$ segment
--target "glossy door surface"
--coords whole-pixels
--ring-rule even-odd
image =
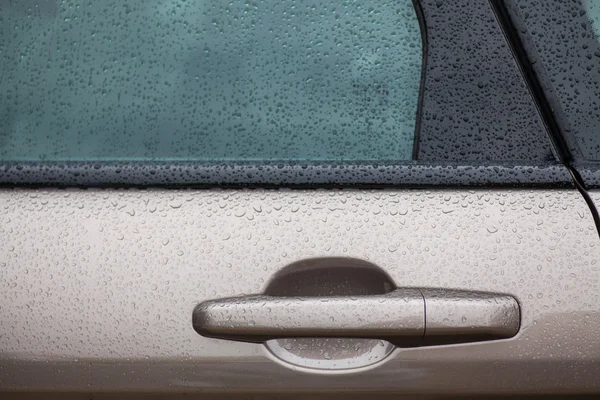
[[[207,191],[119,190],[18,190],[0,191],[0,285],[0,388],[7,390],[96,392],[100,391],[163,392],[227,391],[240,392],[304,392],[309,391],[426,393],[580,393],[600,390],[600,308],[598,235],[588,207],[578,191],[506,190],[387,190],[375,191],[341,190],[300,191],[280,190]],[[260,344],[232,342],[201,337],[192,329],[192,311],[200,301],[262,292],[274,274],[295,261],[318,257],[349,257],[366,260],[384,270],[399,287],[443,288],[504,293],[514,296],[521,306],[521,330],[513,339],[462,345],[397,349],[379,363],[353,370],[323,371],[286,364]],[[311,363],[327,362],[326,352]]]

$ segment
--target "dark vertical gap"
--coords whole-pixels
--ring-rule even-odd
[[[520,38],[517,30],[504,3],[505,0],[488,0],[497,18],[524,78],[542,119],[546,127],[551,141],[560,161],[569,171],[576,187],[579,191],[590,209],[597,231],[600,237],[600,216],[596,207],[592,199],[587,191],[583,180],[580,175],[572,165],[573,161],[572,156],[567,143],[564,137],[540,82]]]
[[[542,86],[527,54],[516,29],[504,4],[503,0],[489,0],[491,6],[497,18],[524,78],[542,119],[547,129],[555,150],[559,158],[559,161],[569,168],[572,160],[570,152],[559,127],[555,119],[550,105],[546,97]]]
[[[419,93],[418,103],[414,136],[412,159],[414,160],[418,160],[420,135],[422,115],[422,108],[424,95],[426,74],[427,58],[427,29],[423,11],[419,0],[413,0],[413,5],[419,22],[422,41],[422,58],[421,79]]]
[[[423,317],[423,325],[424,323],[423,332],[422,340],[425,340],[426,335],[427,323],[427,308],[426,299],[424,295],[420,289],[418,289],[422,297],[423,301],[423,306],[424,310]]]
[[[583,183],[583,180],[578,172],[575,168],[568,167],[571,174],[576,187],[579,191],[583,197],[587,204],[593,217],[599,235],[600,237],[600,215],[593,200],[586,189]]]

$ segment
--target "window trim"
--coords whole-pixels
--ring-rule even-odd
[[[503,7],[515,28],[514,32],[522,45],[528,63],[531,67],[531,75],[535,77],[539,85],[538,98],[542,98],[547,102],[546,119],[556,126],[552,129],[556,145],[559,149],[564,162],[573,171],[575,178],[579,180],[584,189],[600,189],[600,161],[586,160],[567,117],[568,112],[563,109],[563,105],[553,84],[552,77],[543,66],[544,64],[528,28],[517,7],[512,5],[510,0],[489,0],[497,2]],[[594,89],[582,84],[577,87],[583,98],[591,98],[595,97]],[[570,54],[575,63],[582,55],[572,51],[571,45],[561,49],[564,54]],[[586,21],[591,27],[591,23],[587,15],[579,13],[579,18]],[[580,6],[583,10],[583,5],[578,3],[568,3],[574,7]],[[564,25],[563,29],[568,30],[570,25]],[[560,45],[553,41],[552,45],[555,47]],[[577,81],[578,77],[573,74],[573,80]],[[566,42],[560,42],[561,45]]]
[[[308,164],[304,163],[284,164],[279,163],[257,164],[201,164],[190,162],[114,163],[56,162],[0,163],[0,185],[4,187],[23,186],[46,187],[153,187],[293,187],[297,188],[334,187],[534,187],[547,188],[574,188],[568,168],[557,162],[535,165],[513,164],[470,165],[450,164],[426,164],[417,162],[397,164]]]

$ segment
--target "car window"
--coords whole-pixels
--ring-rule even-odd
[[[318,3],[313,0],[240,2],[139,0],[91,2],[82,0],[0,1],[0,185],[38,185],[68,187],[189,186],[365,186],[463,185],[572,185],[570,176],[557,158],[552,141],[512,50],[510,38],[493,1],[479,0],[326,1]]]
[[[314,0],[276,0],[227,2],[207,0],[170,1],[152,0],[63,1],[25,0],[0,3],[0,161],[187,160],[209,161],[340,160],[356,161],[409,160],[412,155],[422,67],[422,40],[418,18],[411,0],[390,1],[386,0],[318,2]]]
[[[506,0],[509,11],[516,23],[523,41],[537,73],[541,80],[557,121],[568,141],[575,160],[600,160],[600,80],[600,0],[579,0],[575,1],[553,0]]]

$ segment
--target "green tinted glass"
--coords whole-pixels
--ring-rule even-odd
[[[597,38],[600,38],[600,1],[596,0],[584,0],[585,8],[586,6],[587,13],[594,26]]]
[[[331,1],[303,0],[229,1],[203,0],[111,0],[101,1],[79,0],[7,0],[0,3],[0,160],[153,160],[244,161],[248,160],[383,161],[411,159],[421,76],[422,42],[418,20],[411,0]]]

